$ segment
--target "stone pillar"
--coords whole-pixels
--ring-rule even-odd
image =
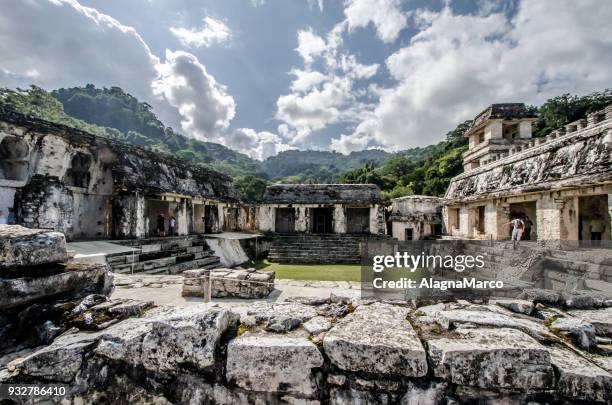
[[[217,228],[214,232],[219,232],[223,231],[224,225],[224,208],[225,204],[217,204],[218,215]]]
[[[144,196],[138,193],[134,196],[135,202],[135,214],[134,212],[135,220],[135,226],[133,232],[133,237],[140,239],[145,238],[147,235],[149,227],[149,219],[146,214],[146,201]]]
[[[494,201],[489,201],[485,206],[485,222],[484,226],[485,234],[489,235],[493,240],[497,240],[504,239],[503,231],[500,226],[501,221],[499,221],[504,219],[504,212],[500,204],[499,204]]]
[[[519,124],[519,138],[522,139],[527,139],[532,138],[532,122],[530,121],[521,121]]]
[[[275,208],[271,206],[267,205],[260,206],[258,211],[259,221],[259,230],[262,232],[273,232],[275,229]]]
[[[295,231],[299,233],[303,233],[308,232],[308,208],[304,206],[299,206],[294,208],[295,216]]]
[[[177,235],[188,235],[189,231],[188,230],[188,220],[186,199],[181,199],[177,206],[177,210],[175,218],[177,222],[176,226]]]
[[[609,239],[612,239],[612,193],[610,194],[608,194],[608,215],[609,213],[610,223],[608,229],[610,230],[610,234],[608,235]]]
[[[496,120],[498,121],[493,121],[486,125],[486,126],[484,130],[484,136],[485,140],[497,139],[501,139],[503,136],[503,125],[501,120]]]
[[[333,232],[339,234],[343,234],[347,232],[347,228],[345,210],[343,206],[337,203],[334,207],[333,220]]]
[[[538,240],[578,240],[579,237],[578,232],[579,227],[578,220],[578,197],[560,198],[553,198],[550,194],[546,194],[536,201],[536,220],[538,232]]]
[[[498,202],[496,206],[496,229],[497,227],[496,235],[494,235],[493,239],[498,240],[504,240],[509,239],[509,225],[506,224],[510,221],[510,204]]]
[[[470,211],[474,211],[465,206],[461,206],[459,213],[459,237],[473,237],[473,232],[474,220],[473,213],[470,217]]]
[[[370,234],[384,234],[385,232],[384,211],[384,207],[377,204],[374,204],[370,209],[370,219],[369,223],[370,227]]]

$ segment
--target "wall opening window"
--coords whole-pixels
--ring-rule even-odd
[[[89,172],[92,162],[91,156],[79,152],[73,157],[71,162],[71,166],[68,170],[65,177],[65,181],[66,185],[76,187],[86,188],[89,186],[90,178],[90,172]]]
[[[28,162],[29,149],[25,141],[18,138],[9,136],[4,138],[0,144],[0,179],[19,181],[26,180],[28,176],[29,160]]]

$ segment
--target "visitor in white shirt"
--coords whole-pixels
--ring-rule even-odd
[[[0,225],[4,225],[8,224],[8,218],[2,209],[1,211],[0,209]]]

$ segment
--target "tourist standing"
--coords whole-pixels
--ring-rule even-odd
[[[176,226],[176,221],[175,217],[172,216],[169,221],[169,228],[170,236],[175,236],[176,234],[175,230]]]
[[[165,218],[163,214],[159,214],[157,218],[157,232],[158,236],[165,236]]]
[[[0,210],[0,225],[4,225],[8,224],[8,219],[6,215],[3,210]]]

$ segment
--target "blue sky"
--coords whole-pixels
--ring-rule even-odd
[[[593,0],[452,1],[384,0],[80,0],[5,0],[0,19],[0,85],[12,87],[36,84],[48,89],[93,83],[99,86],[117,85],[152,105],[162,120],[188,136],[219,143],[260,159],[291,148],[351,151],[375,147],[393,151],[437,142],[459,122],[472,117],[489,103],[522,101],[537,104],[565,92],[582,94],[612,86],[612,41],[612,4]]]

